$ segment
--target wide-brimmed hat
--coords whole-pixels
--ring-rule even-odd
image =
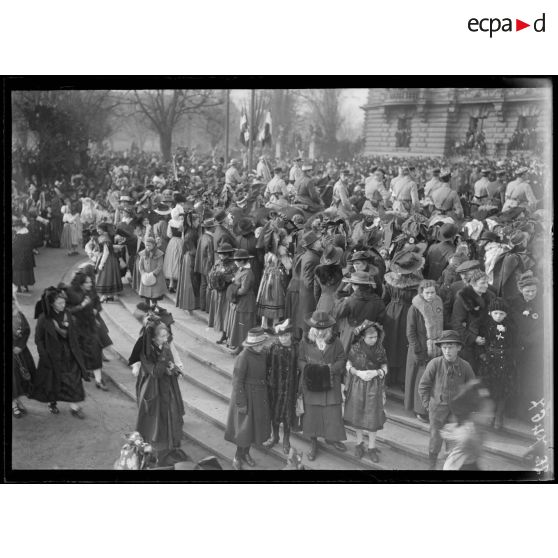
[[[501,240],[499,236],[495,233],[491,231],[484,231],[478,240],[480,241],[484,241],[501,243]]]
[[[357,261],[369,261],[370,257],[368,253],[364,251],[357,251],[352,254],[347,258],[347,262],[351,263]]]
[[[236,251],[236,249],[228,243],[227,242],[223,242],[217,249],[217,253],[221,254],[222,253],[231,253]]]
[[[258,345],[265,342],[268,338],[268,337],[263,328],[259,327],[249,329],[246,340],[243,342],[243,346],[247,347],[252,346]]]
[[[302,241],[302,245],[303,247],[307,247],[319,240],[318,236],[314,231],[310,231],[303,236]]]
[[[205,228],[211,228],[216,227],[216,223],[214,218],[206,218],[202,223],[202,227]]]
[[[370,285],[375,286],[376,284],[373,276],[370,272],[364,271],[358,271],[351,274],[350,278],[343,278],[343,282],[360,285]]]
[[[311,171],[313,170],[313,166],[312,165],[307,163],[302,165],[301,168],[302,171]]]
[[[293,160],[296,161],[302,161],[302,157],[299,155],[297,156],[295,156]]]
[[[343,253],[342,249],[333,245],[328,245],[324,251],[321,258],[320,263],[326,265],[340,264],[342,259]]]
[[[438,339],[433,342],[437,345],[440,345],[444,343],[455,343],[460,344],[461,346],[465,345],[457,332],[453,330],[444,330],[441,335]]]
[[[521,167],[515,171],[515,175],[517,176],[520,176],[528,172],[529,171],[528,167],[523,166]]]
[[[274,172],[276,173],[280,172],[284,172],[282,167],[281,166],[277,166],[274,168]]]
[[[422,268],[425,262],[425,258],[413,250],[409,249],[410,250],[403,250],[395,255],[390,264],[390,270],[396,273],[403,274],[410,274],[415,272]]]
[[[528,233],[521,231],[517,231],[510,237],[509,241],[512,246],[518,246],[528,241],[530,237]]]
[[[476,260],[467,260],[461,264],[456,268],[456,272],[459,273],[463,273],[481,268],[481,266],[480,261]]]
[[[167,205],[163,203],[159,203],[153,211],[159,215],[168,215],[171,213],[171,209]]]
[[[135,200],[131,197],[127,195],[121,195],[119,198],[119,202],[122,203],[122,202],[127,203],[133,203],[134,201]]]
[[[216,222],[217,223],[221,223],[225,220],[226,216],[226,212],[223,210],[221,210],[214,215],[214,219]]]
[[[329,313],[316,311],[310,315],[305,319],[306,324],[313,328],[320,329],[326,329],[331,327],[336,324],[335,320]]]
[[[244,235],[248,234],[254,231],[255,226],[253,221],[249,218],[243,218],[238,222],[238,226],[237,224],[239,234]]]
[[[249,254],[248,250],[242,249],[237,249],[232,259],[237,260],[245,260],[254,258],[254,256]]]
[[[440,227],[439,232],[439,240],[441,241],[448,240],[452,240],[458,234],[459,230],[455,224],[451,223],[446,223]]]

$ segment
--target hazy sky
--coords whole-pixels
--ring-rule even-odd
[[[350,122],[351,127],[361,127],[364,120],[364,112],[359,108],[366,103],[368,89],[347,89],[343,105],[343,112],[348,122]],[[250,94],[250,90],[231,90],[231,99],[240,109],[244,101],[248,102]]]

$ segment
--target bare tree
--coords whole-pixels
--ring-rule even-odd
[[[314,90],[299,90],[298,94],[307,104],[312,114],[312,121],[317,130],[317,134],[321,144],[321,148],[324,153],[329,156],[335,155],[337,150],[338,140],[337,135],[344,121],[341,111],[341,102],[343,93],[343,89],[316,89]]]
[[[132,91],[132,97],[138,111],[145,115],[154,131],[158,133],[160,140],[160,148],[164,159],[168,161],[172,158],[172,138],[173,132],[178,123],[188,114],[197,114],[201,109],[219,105],[223,102],[216,94],[215,90],[196,90],[186,89],[162,90],[136,90]]]

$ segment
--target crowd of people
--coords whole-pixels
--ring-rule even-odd
[[[125,154],[103,153],[92,156],[81,174],[45,178],[21,152],[14,162],[12,186],[13,240],[13,417],[25,415],[22,394],[46,403],[51,413],[58,413],[57,401],[69,401],[73,416],[85,418],[79,403],[85,398],[82,381],[93,379],[99,389],[107,389],[102,377],[103,349],[112,344],[101,315],[102,305],[125,295],[125,284],[145,300],[136,310],[142,329],[129,363],[137,377],[138,432],[156,448],[161,461],[180,446],[184,410],[177,380],[183,368],[173,343],[170,314],[159,305],[166,293],[175,293],[178,310],[206,312],[219,340],[236,358],[225,438],[237,446],[233,467],[255,466],[249,452],[252,443],[270,448],[279,442],[282,424],[284,452],[289,453],[291,431],[300,431],[311,440],[308,460],[317,459],[320,438],[339,451],[346,451],[346,428],[355,429],[357,458],[380,462],[375,436],[386,422],[386,391],[401,392],[407,413],[430,425],[429,465],[435,469],[444,434],[459,448],[459,436],[471,436],[472,428],[448,429],[448,423],[464,426],[483,403],[482,389],[487,389],[495,406],[490,426],[501,430],[507,417],[526,418],[529,402],[541,398],[543,386],[542,352],[544,236],[551,226],[543,202],[549,171],[537,160],[509,158],[501,161],[433,158],[357,157],[350,161],[307,161],[296,155],[290,163],[262,155],[253,170],[237,159],[226,161],[182,149],[167,164],[158,157],[135,150]],[[70,259],[83,247],[89,259],[68,284],[46,289],[37,305],[35,342],[40,356],[36,369],[27,346],[30,328],[16,300],[34,286],[34,258],[44,246],[64,249]],[[478,456],[464,453],[447,461],[455,468],[476,468]]]

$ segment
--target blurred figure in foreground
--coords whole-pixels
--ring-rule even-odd
[[[489,392],[478,379],[474,379],[462,386],[458,393],[452,400],[452,409],[457,422],[446,425],[442,430],[442,436],[450,446],[450,450],[442,470],[460,470],[477,471],[482,470],[479,466],[486,430],[492,416],[494,404],[489,397]]]

